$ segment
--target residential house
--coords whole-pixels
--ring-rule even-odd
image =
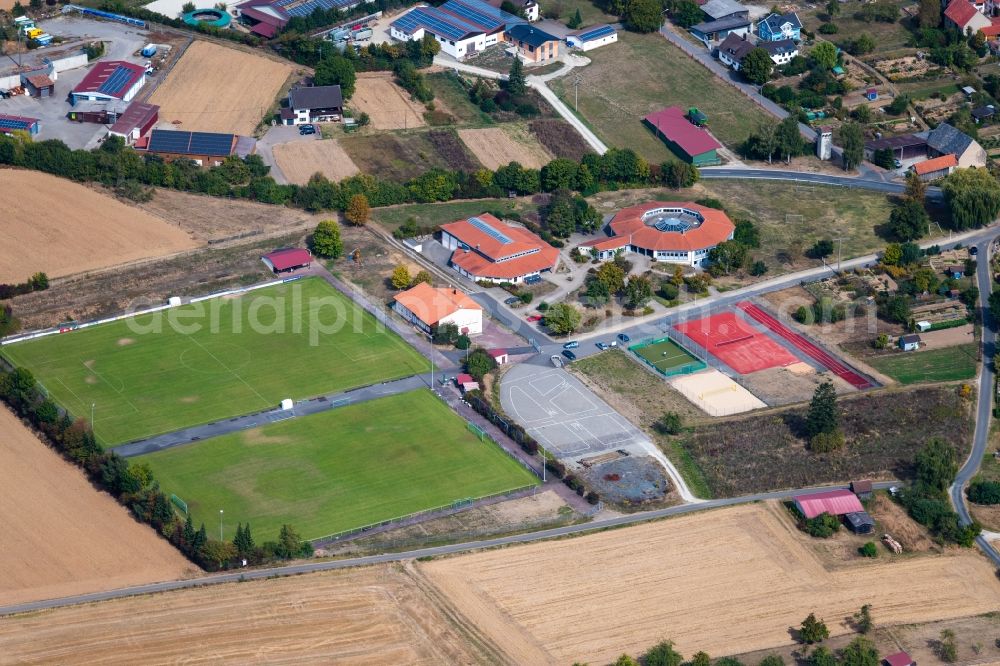
[[[947,123],[942,123],[927,134],[928,157],[935,157],[950,154],[956,155],[958,168],[985,167],[987,159],[986,152],[978,142]]]
[[[783,14],[772,13],[758,23],[758,35],[762,40],[771,41],[779,41],[785,39],[800,41],[802,25],[795,12]]]
[[[992,27],[992,21],[972,3],[967,0],[951,0],[944,13],[945,25],[958,30],[963,34],[973,33]]]
[[[901,350],[906,351],[918,351],[921,340],[920,336],[916,334],[906,334],[898,337],[898,345]]]
[[[970,112],[977,124],[993,118],[996,110],[993,104],[986,105],[974,108]]]
[[[290,89],[288,96],[288,106],[280,111],[283,124],[288,125],[299,125],[318,122],[338,121],[342,118],[343,110],[343,97],[340,85],[299,87]]]
[[[782,66],[786,64],[799,54],[799,50],[795,41],[791,39],[783,39],[776,41],[763,41],[758,45],[767,51],[776,66]]]
[[[959,165],[954,154],[949,154],[920,162],[913,165],[911,169],[921,180],[928,181],[935,181],[948,175]]]
[[[744,37],[735,34],[731,34],[719,45],[717,53],[720,62],[733,69],[739,71],[743,60],[749,52],[755,48],[753,44]]]
[[[516,50],[516,54],[527,62],[535,63],[551,61],[558,57],[560,38],[533,26],[523,23],[510,26],[505,33],[505,39],[511,42]]]
[[[711,21],[700,23],[690,28],[691,34],[708,46],[713,42],[724,39],[731,35],[741,36],[745,37],[751,33],[752,25],[749,19],[734,15]]]

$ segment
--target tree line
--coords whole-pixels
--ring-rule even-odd
[[[0,370],[0,397],[16,414],[34,427],[43,441],[70,462],[81,468],[93,483],[110,494],[138,520],[149,525],[192,561],[207,570],[217,570],[246,564],[257,564],[312,555],[312,545],[302,540],[290,525],[282,526],[277,540],[256,544],[249,524],[239,524],[234,540],[217,540],[208,536],[204,523],[196,530],[189,513],[182,522],[167,495],[161,489],[147,464],[133,464],[113,451],[106,451],[97,442],[90,423],[59,408],[43,391],[29,369],[15,368],[9,372]]]

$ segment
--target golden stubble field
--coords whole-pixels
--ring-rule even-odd
[[[45,272],[49,277],[59,277],[149,257],[161,256],[196,247],[200,244],[179,227],[72,181],[35,171],[0,169],[0,191],[18,194],[5,199],[0,225],[3,240],[0,244],[0,282],[21,282],[37,271]]]
[[[0,551],[0,606],[182,578],[197,573],[198,569],[150,528],[137,522],[109,495],[93,488],[81,472],[42,443],[6,407],[0,407],[0,530],[3,536]],[[0,638],[0,662],[6,653]]]
[[[271,664],[468,664],[494,660],[470,646],[400,565],[381,566],[270,580],[249,582],[140,597],[47,611],[0,620],[0,664],[68,663],[91,664],[181,663],[230,664],[266,663]]]
[[[388,130],[410,129],[426,125],[422,114],[425,109],[421,103],[414,101],[408,93],[393,82],[391,73],[364,73],[357,76],[355,92],[348,104],[351,109],[369,114],[370,126],[375,129]]]
[[[163,82],[150,97],[149,102],[160,106],[159,116],[162,122],[178,123],[178,129],[193,131],[218,132],[251,135],[275,101],[278,93],[294,70],[293,65],[204,41],[195,41],[187,49]]]
[[[465,129],[457,130],[460,138],[485,167],[494,170],[513,161],[519,162],[523,167],[539,169],[553,159],[553,157],[527,130],[513,126],[499,128]]]
[[[334,139],[291,141],[290,143],[274,145],[273,152],[275,161],[289,183],[305,185],[314,173],[319,172],[332,181],[338,181],[360,173],[358,168],[344,149]]]
[[[687,657],[700,649],[714,655],[735,654],[792,643],[789,631],[811,612],[826,620],[833,634],[848,633],[847,619],[867,602],[880,625],[962,617],[996,610],[1000,604],[1000,583],[986,560],[974,551],[950,552],[946,555],[860,561],[830,571],[782,512],[784,507],[771,503],[722,509],[578,538],[485,552],[418,564],[419,569],[467,619],[518,663],[608,663],[624,652],[639,654],[663,638],[672,639]]]

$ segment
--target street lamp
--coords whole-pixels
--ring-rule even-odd
[[[223,534],[223,513],[224,513],[223,509],[219,509],[220,519],[220,541],[224,541]]]

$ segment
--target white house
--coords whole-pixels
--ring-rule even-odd
[[[300,87],[291,89],[288,95],[288,107],[281,110],[281,117],[284,124],[289,125],[300,125],[309,123],[337,121],[341,119],[343,111],[343,99],[340,85],[323,86]]]
[[[504,32],[510,26],[526,23],[526,19],[507,13],[481,0],[449,0],[439,7],[419,6],[390,23],[390,36],[397,41],[421,40],[428,33],[438,41],[442,52],[461,60],[474,55],[488,47],[504,41]]]
[[[436,288],[423,282],[395,296],[392,308],[405,319],[429,335],[436,327],[446,324],[454,324],[460,333],[471,336],[481,334],[483,329],[482,322],[482,307],[466,294],[454,288]]]
[[[784,39],[777,41],[763,41],[758,45],[767,51],[772,61],[777,66],[782,66],[786,64],[799,54],[798,44],[793,39]]]
[[[569,34],[565,37],[568,46],[582,50],[587,51],[609,44],[614,43],[618,41],[618,35],[616,30],[611,25],[603,24],[588,28],[584,30]]]

